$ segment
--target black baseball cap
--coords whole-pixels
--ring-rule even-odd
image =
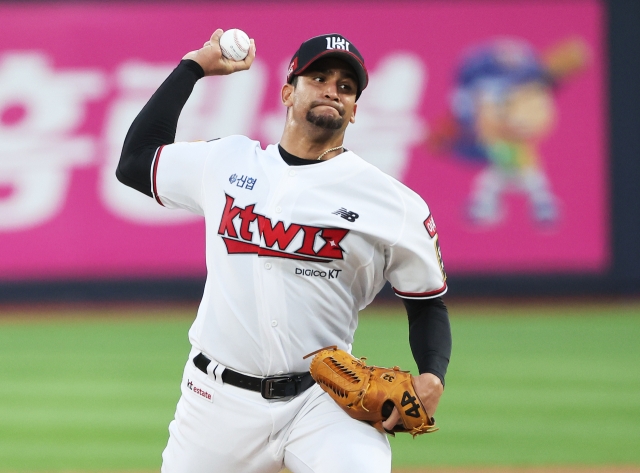
[[[358,79],[358,90],[356,96],[356,101],[361,93],[366,87],[368,83],[368,74],[365,66],[363,57],[354,45],[343,36],[339,34],[334,33],[314,37],[302,43],[293,56],[288,69],[287,76],[287,83],[291,83],[294,77],[304,72],[312,63],[321,58],[326,57],[337,57],[345,61],[353,67]]]

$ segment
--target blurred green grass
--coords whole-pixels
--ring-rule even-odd
[[[450,303],[454,348],[445,392],[436,416],[441,431],[420,437],[400,436],[392,439],[395,467],[444,466],[640,465],[640,304],[481,305]],[[187,331],[195,313],[195,308],[134,309],[102,310],[46,310],[19,312],[0,311],[0,471],[113,471],[158,470],[177,398],[182,369],[188,352]],[[366,356],[371,363],[416,370],[408,345],[406,316],[399,305],[369,308],[362,314],[353,351],[356,356]]]

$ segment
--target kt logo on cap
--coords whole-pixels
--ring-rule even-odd
[[[349,51],[349,47],[350,43],[345,39],[341,37],[331,36],[333,37],[326,37],[327,45],[327,49],[341,49]]]

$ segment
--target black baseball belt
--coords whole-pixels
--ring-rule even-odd
[[[294,374],[290,374],[279,376],[259,377],[255,377],[242,374],[225,367],[221,375],[222,381],[237,387],[253,391],[260,392],[263,398],[268,399],[280,399],[295,396],[303,392],[315,383],[309,372]],[[208,375],[207,368],[212,361],[202,353],[195,356],[192,360],[195,366],[204,373]]]

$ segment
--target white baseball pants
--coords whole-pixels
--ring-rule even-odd
[[[386,436],[367,424],[350,418],[319,386],[315,385],[296,397],[286,400],[266,400],[258,393],[222,383],[219,376],[207,375],[194,366],[191,360],[198,352],[192,352],[185,368],[181,387],[182,395],[177,405],[175,416],[169,427],[170,436],[163,457],[162,473],[276,473],[286,467],[294,473],[391,473],[391,450]]]

